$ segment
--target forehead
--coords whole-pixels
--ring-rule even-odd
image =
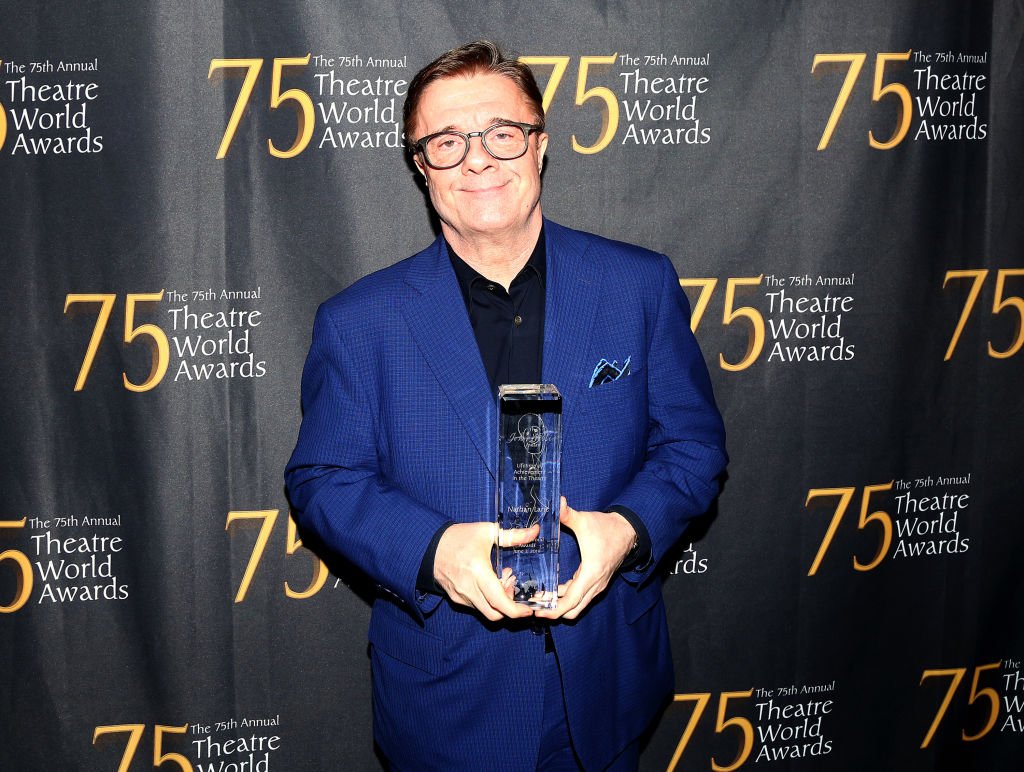
[[[479,73],[468,77],[458,76],[442,78],[433,82],[424,89],[417,110],[418,133],[423,135],[451,128],[468,131],[483,129],[497,118],[526,122],[531,122],[534,118],[526,98],[514,81],[507,77],[493,73]]]

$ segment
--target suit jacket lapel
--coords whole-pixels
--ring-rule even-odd
[[[587,241],[585,237],[549,221],[545,221],[547,272],[543,367],[543,381],[556,385],[563,396],[563,425],[566,431],[571,428],[571,417],[579,403],[582,390],[589,387],[590,374],[596,362],[591,361],[588,349],[602,285],[602,269],[586,260]]]
[[[496,476],[495,459],[494,415],[496,406],[465,306],[443,239],[439,236],[433,245],[412,259],[405,278],[419,293],[404,304],[402,310],[414,339],[492,475]]]
[[[443,239],[439,236],[434,244],[411,260],[405,281],[419,292],[403,305],[402,311],[413,337],[490,472],[495,475],[495,402]],[[566,428],[571,427],[571,417],[579,403],[582,390],[589,387],[590,374],[596,362],[590,361],[589,343],[602,285],[602,269],[586,261],[586,237],[545,220],[547,264],[543,364],[543,382],[556,384],[563,396],[563,420]]]

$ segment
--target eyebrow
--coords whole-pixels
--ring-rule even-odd
[[[516,122],[508,118],[497,116],[493,116],[490,120],[485,129],[497,124],[511,124]],[[460,131],[454,125],[450,124],[434,132],[430,132],[433,134],[455,131]]]

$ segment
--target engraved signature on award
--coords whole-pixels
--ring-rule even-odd
[[[517,441],[521,443],[528,454],[534,457],[540,456],[544,452],[545,438],[542,417],[537,414],[525,414],[519,418],[517,430],[508,437],[510,442]]]

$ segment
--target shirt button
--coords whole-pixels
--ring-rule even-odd
[[[493,292],[496,289],[494,284],[488,284],[487,287],[488,290]]]
[[[521,325],[523,321],[522,317],[520,315],[516,315],[513,320],[515,326],[517,326],[517,327]]]

